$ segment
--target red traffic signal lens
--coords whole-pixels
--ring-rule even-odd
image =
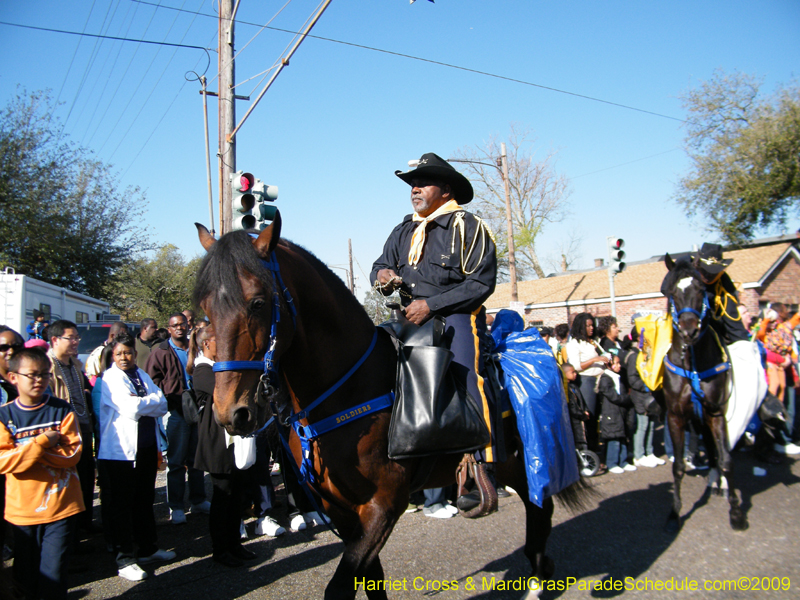
[[[240,187],[239,192],[246,192],[250,190],[253,186],[254,182],[254,178],[252,174],[248,173],[241,174],[240,183]]]
[[[611,247],[616,250],[619,250],[624,247],[624,240],[620,238],[616,238],[611,241]]]

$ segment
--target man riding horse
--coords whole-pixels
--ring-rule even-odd
[[[750,341],[750,336],[742,321],[736,288],[730,276],[725,270],[734,260],[723,259],[722,248],[719,244],[704,243],[694,258],[700,277],[706,286],[706,296],[713,318],[712,322],[719,332],[723,342],[727,347],[733,372],[734,384],[726,415],[728,423],[729,445],[733,448],[766,394],[766,385],[758,351]]]
[[[398,289],[406,317],[418,326],[437,314],[446,318],[447,330],[452,337],[450,348],[454,355],[455,372],[475,401],[494,440],[487,396],[489,386],[485,384],[479,339],[486,333],[486,316],[483,304],[495,289],[497,268],[495,243],[484,221],[462,208],[474,198],[470,181],[435,153],[425,153],[414,169],[407,172],[395,171],[396,175],[411,186],[411,201],[414,213],[406,216],[390,235],[385,244],[383,254],[373,263],[370,282],[386,296]],[[458,506],[464,512],[476,507],[481,498],[476,491],[458,498]],[[491,442],[479,454],[478,461],[494,463],[496,450]]]

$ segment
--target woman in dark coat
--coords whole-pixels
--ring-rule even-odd
[[[212,367],[216,353],[216,345],[213,327],[209,326],[194,330],[190,338],[189,359],[186,370],[193,376],[193,385],[198,404],[203,407],[198,428],[198,444],[195,460],[195,468],[208,472],[211,476],[213,484],[213,494],[209,518],[210,535],[212,542],[212,558],[217,562],[229,567],[242,566],[244,560],[254,559],[257,555],[246,548],[241,544],[240,529],[241,517],[244,505],[244,497],[249,475],[235,466],[233,442],[228,446],[224,429],[214,419],[212,407],[215,378]]]

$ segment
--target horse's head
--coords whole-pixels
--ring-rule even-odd
[[[278,311],[277,315],[286,310],[285,302],[276,285],[274,275],[265,265],[280,240],[281,217],[277,213],[272,224],[255,237],[244,231],[233,231],[215,240],[204,226],[197,224],[200,241],[207,252],[198,272],[194,294],[194,302],[202,307],[216,331],[217,364],[230,361],[249,361],[250,365],[242,369],[216,371],[214,398],[214,411],[217,422],[233,435],[247,435],[264,423],[270,410],[267,403],[257,396],[260,380],[266,370],[255,368],[263,363],[271,342],[270,330],[274,320],[277,331],[275,338],[274,358],[278,357],[290,342],[293,331],[291,318],[273,319],[273,311]]]
[[[662,284],[661,291],[668,299],[668,309],[672,315],[674,327],[683,338],[684,342],[691,345],[698,341],[702,332],[702,322],[708,311],[708,304],[705,298],[705,286],[700,277],[697,265],[686,259],[681,259],[676,262],[666,253],[665,262],[668,272]]]

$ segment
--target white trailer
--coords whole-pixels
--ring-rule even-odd
[[[34,310],[44,313],[47,321],[52,322],[59,319],[64,319],[77,323],[84,323],[104,320],[109,317],[110,306],[107,302],[35,279],[29,276],[17,274],[10,268],[6,268],[0,275],[0,324],[4,324],[19,332],[27,340],[26,328],[33,319]]]

